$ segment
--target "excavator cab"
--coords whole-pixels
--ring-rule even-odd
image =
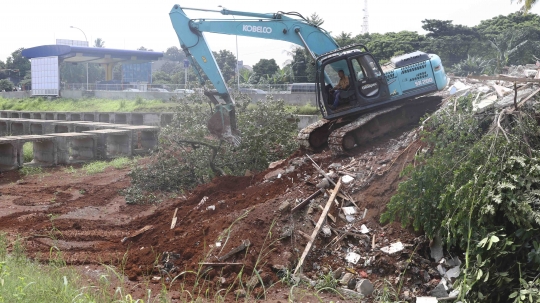
[[[359,49],[351,49],[339,49],[333,52],[321,56],[317,58],[318,71],[317,75],[318,99],[318,103],[325,119],[332,119],[358,113],[376,106],[380,103],[389,99],[389,89],[383,71],[377,62],[367,50]],[[339,82],[338,72],[342,70],[349,81],[349,85],[347,88],[340,90],[338,105],[336,108],[332,109],[335,102],[335,95],[328,90]]]

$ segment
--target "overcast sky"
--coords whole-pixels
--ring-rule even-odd
[[[21,47],[28,48],[41,45],[55,44],[55,39],[85,40],[84,34],[78,30],[70,28],[71,25],[83,29],[92,46],[94,40],[99,37],[105,41],[105,47],[123,49],[136,49],[141,46],[158,51],[164,51],[171,46],[180,46],[172,26],[168,14],[175,2],[184,7],[215,9],[220,5],[232,10],[266,13],[273,13],[279,11],[296,11],[306,16],[316,13],[325,21],[322,27],[335,35],[345,31],[355,35],[361,32],[364,1],[326,1],[312,0],[308,1],[276,0],[209,0],[201,1],[187,0],[180,2],[157,0],[135,0],[131,1],[103,0],[48,0],[28,0],[22,1],[9,0],[3,1],[0,16],[1,31],[0,42],[0,60],[4,61],[15,50]],[[500,15],[506,15],[519,9],[518,5],[507,0],[368,0],[369,22],[369,30],[373,33],[397,32],[407,30],[423,33],[421,21],[425,19],[453,20],[454,24],[473,26],[484,20]],[[238,58],[248,65],[253,65],[263,58],[274,58],[281,67],[290,58],[286,53],[293,48],[289,43],[254,38],[238,37]],[[236,54],[235,36],[206,34],[212,50],[228,49]],[[232,18],[218,13],[211,14],[194,11],[186,11],[189,17]],[[540,14],[540,5],[536,5],[531,12]]]

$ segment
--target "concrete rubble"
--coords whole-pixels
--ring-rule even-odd
[[[410,302],[437,302],[437,298],[455,297],[459,292],[452,285],[460,277],[462,265],[461,256],[450,255],[440,236],[430,239],[423,235],[414,238],[406,237],[390,224],[381,227],[377,215],[377,205],[364,203],[362,190],[368,188],[374,180],[397,168],[393,167],[396,157],[413,144],[419,137],[418,131],[410,130],[380,146],[376,145],[354,156],[341,158],[325,164],[321,155],[307,155],[271,163],[269,172],[264,176],[264,182],[281,182],[291,180],[312,186],[309,192],[302,192],[301,196],[276,202],[276,212],[280,217],[282,241],[308,241],[314,243],[311,251],[303,262],[302,272],[293,279],[306,281],[310,285],[316,285],[331,276],[339,286],[338,291],[346,297],[363,298],[372,296],[375,289],[380,288],[385,279],[395,287],[402,285],[400,299]],[[452,78],[448,90],[442,93],[447,110],[457,110],[459,96],[472,95],[474,112],[481,114],[506,107],[514,106],[514,83],[506,80],[480,80],[468,78]],[[517,104],[539,89],[539,83],[519,83],[517,87]],[[530,77],[540,77],[537,70],[529,67],[512,70],[512,75],[519,78]],[[334,201],[330,201],[332,210],[320,225],[314,241],[312,234],[324,208],[330,198],[335,196]],[[292,268],[289,263],[273,265],[281,271]],[[339,180],[343,185],[336,194],[332,191]],[[417,152],[430,152],[419,148]],[[313,196],[320,189],[321,194]],[[303,246],[296,247],[300,251]]]

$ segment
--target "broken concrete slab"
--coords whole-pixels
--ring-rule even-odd
[[[388,254],[393,254],[397,252],[402,251],[404,248],[404,244],[403,246],[402,242],[395,242],[397,243],[392,243],[391,245],[384,247],[381,248],[381,252],[382,251]]]
[[[349,206],[351,207],[342,207],[343,213],[346,215],[355,215],[357,212],[356,208],[353,206]]]
[[[497,95],[492,95],[485,98],[483,99],[478,102],[474,102],[473,105],[473,112],[476,112],[481,113],[485,111],[490,108],[492,108],[497,101]]]

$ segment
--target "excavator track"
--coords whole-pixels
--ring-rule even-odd
[[[335,154],[345,154],[352,149],[376,138],[407,125],[418,123],[421,117],[428,112],[436,109],[443,99],[439,96],[430,96],[428,97],[422,97],[397,105],[366,114],[361,116],[352,122],[332,132],[328,138],[328,144],[331,150]]]
[[[442,100],[442,96],[428,96],[406,101],[403,103],[364,114],[358,117],[353,117],[347,121],[343,119],[333,121],[322,119],[312,124],[301,130],[298,136],[298,140],[301,146],[311,150],[315,150],[320,149],[327,144],[333,153],[337,155],[346,154],[351,150],[356,147],[367,142],[406,125],[417,123],[422,116],[428,112],[436,109]]]

